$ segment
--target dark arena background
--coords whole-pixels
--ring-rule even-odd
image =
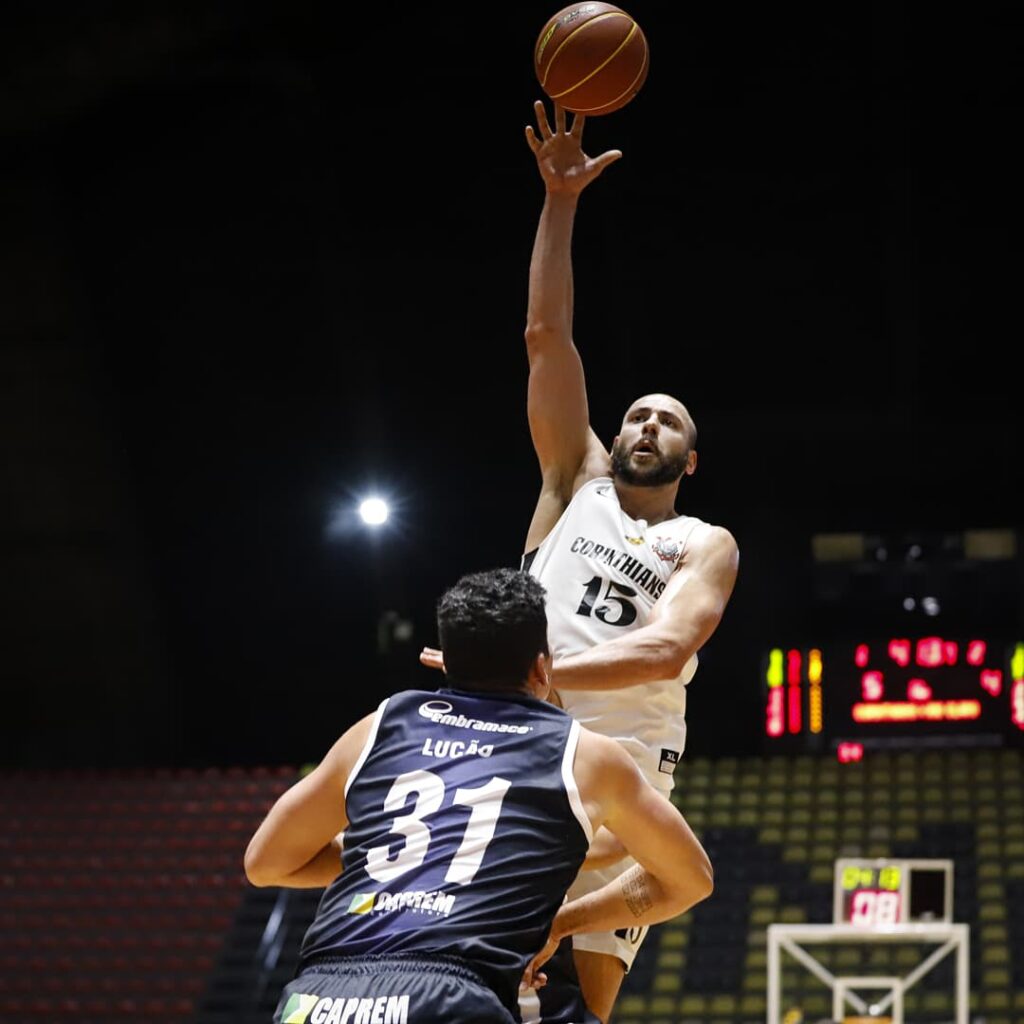
[[[246,843],[275,798],[389,692],[440,685],[417,652],[436,643],[433,606],[442,589],[470,570],[517,564],[540,482],[526,422],[526,270],[544,191],[522,133],[540,93],[530,61],[537,32],[559,5],[393,5],[145,0],[133,3],[7,3],[0,14],[0,445],[0,687],[0,1022],[267,1023],[319,894],[250,887],[241,868]],[[716,892],[692,912],[654,928],[619,998],[614,1024],[794,1024],[820,1020],[1024,1024],[1024,629],[1021,546],[1020,212],[1021,16],[1017,4],[681,5],[639,0],[630,8],[650,42],[650,77],[625,109],[586,122],[585,149],[625,153],[582,197],[575,239],[576,339],[586,366],[593,426],[607,444],[635,396],[667,390],[686,402],[699,427],[700,469],[682,482],[680,509],[731,529],[741,551],[736,592],[688,690],[688,737],[674,793],[715,864]],[[374,529],[355,514],[368,495],[388,501],[390,518]]]

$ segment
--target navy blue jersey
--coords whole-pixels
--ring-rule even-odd
[[[550,704],[526,696],[445,691],[402,691],[379,706],[368,740],[347,784],[346,805],[350,823],[344,838],[342,874],[325,891],[302,946],[302,964],[323,956],[426,955],[441,954],[460,958],[477,970],[509,1008],[516,1008],[518,987],[527,962],[544,943],[554,915],[583,861],[590,841],[590,825],[577,792],[572,767],[579,727],[569,715]]]

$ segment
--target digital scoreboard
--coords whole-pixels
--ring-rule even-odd
[[[815,647],[781,647],[768,651],[763,661],[766,745],[769,750],[794,751],[864,746],[880,740],[887,744],[929,737],[984,737],[1002,744],[1024,744],[1024,644],[983,636],[897,636],[859,638]]]
[[[871,928],[913,923],[938,922],[951,922],[953,905],[953,861],[940,859],[884,859],[839,858],[835,861],[833,921],[837,924],[848,924]]]

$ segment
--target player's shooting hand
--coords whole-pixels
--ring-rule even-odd
[[[538,126],[537,132],[531,125],[525,128],[527,141],[537,160],[538,166],[548,192],[576,196],[610,164],[622,156],[620,150],[610,150],[595,158],[588,157],[582,150],[581,139],[585,116],[574,115],[572,129],[566,132],[566,111],[559,105],[554,103],[555,127],[552,131],[544,103],[538,100],[534,105]]]
[[[428,647],[424,647],[421,651],[419,659],[422,664],[428,667],[444,671],[444,664],[442,651]]]

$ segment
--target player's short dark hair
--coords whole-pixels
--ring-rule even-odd
[[[529,573],[520,569],[499,568],[464,575],[440,597],[437,607],[437,624],[448,684],[456,688],[472,690],[521,690],[537,654],[549,652],[544,587]]]

